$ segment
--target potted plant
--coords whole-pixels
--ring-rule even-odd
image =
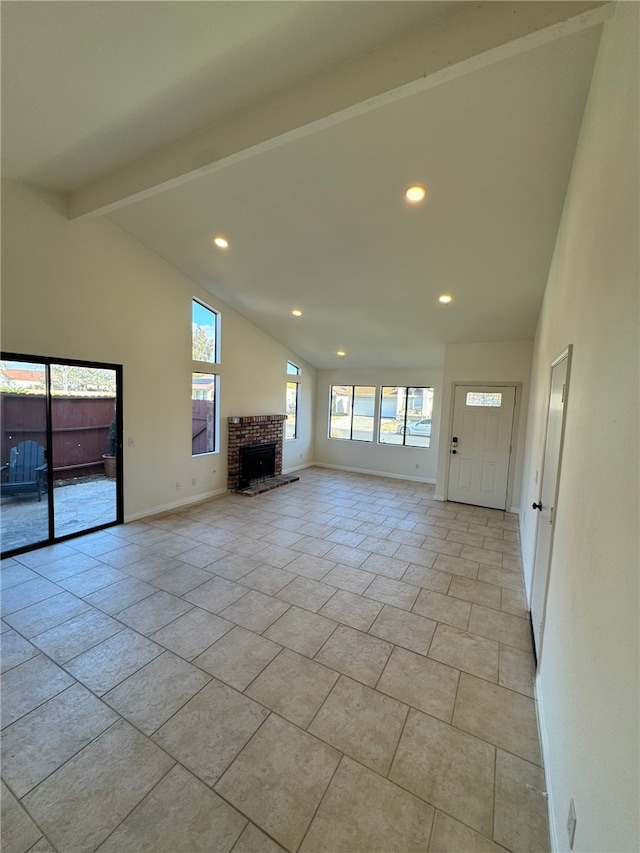
[[[110,424],[107,441],[108,452],[103,455],[105,476],[110,479],[115,479],[117,475],[117,425],[115,415]]]

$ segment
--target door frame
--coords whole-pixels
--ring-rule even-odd
[[[71,358],[47,356],[1,351],[0,358],[4,361],[33,362],[45,366],[46,386],[46,434],[48,521],[48,533],[47,538],[37,543],[19,547],[2,553],[2,559],[41,548],[124,523],[123,451],[123,392],[123,365],[104,362],[95,362]],[[93,368],[102,368],[113,370],[116,375],[116,437],[118,451],[116,462],[117,469],[116,480],[116,519],[87,529],[59,536],[54,535],[54,515],[55,511],[53,493],[53,452],[52,396],[50,389],[50,366],[56,364]]]
[[[557,506],[561,474],[566,426],[567,406],[569,399],[573,348],[573,344],[569,344],[551,363],[548,374],[548,383],[546,397],[546,412],[544,434],[544,442],[540,459],[539,476],[537,486],[537,502],[541,501],[545,460],[547,451],[550,401],[552,386],[553,370],[565,359],[567,360],[563,407],[562,421],[558,451],[558,462],[555,474],[555,484],[553,500],[554,517],[550,535],[548,559],[545,569],[546,575],[544,593],[542,599],[541,617],[539,643],[536,648],[533,620],[533,614],[530,613],[533,647],[536,664],[536,669],[539,669],[544,641],[544,631],[548,598],[550,570],[553,556],[553,550],[555,535],[555,524],[557,516]],[[537,516],[535,528],[531,583],[531,599],[528,603],[530,609],[533,603],[533,597],[535,578],[536,561],[538,549],[538,534],[541,521],[541,513],[537,512]]]
[[[453,428],[456,391],[457,387],[487,387],[496,388],[511,387],[515,388],[515,401],[513,413],[508,475],[507,480],[507,492],[504,511],[510,512],[515,511],[511,506],[512,502],[515,473],[515,468],[513,464],[517,451],[517,441],[523,382],[519,381],[462,381],[456,380],[451,382],[451,398],[447,428],[447,444],[450,445]],[[451,459],[450,446],[447,451],[445,490],[444,501],[448,501]],[[438,440],[442,441],[442,431]]]

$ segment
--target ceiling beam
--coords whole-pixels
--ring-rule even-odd
[[[372,52],[298,84],[171,145],[89,183],[69,195],[68,218],[81,219],[102,215],[321,129],[515,55],[604,22],[611,4],[599,2],[487,2],[462,4],[453,12]]]

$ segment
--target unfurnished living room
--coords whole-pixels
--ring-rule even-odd
[[[1,680],[2,853],[536,853],[636,853],[640,849],[639,90],[640,7],[637,2],[479,2],[379,0],[76,0],[1,0],[2,263],[0,388]]]

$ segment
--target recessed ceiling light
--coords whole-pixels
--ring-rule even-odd
[[[298,317],[302,316],[303,313],[301,309],[296,309],[298,308],[291,310],[292,315]]]
[[[344,357],[346,354],[346,352],[342,350],[338,350],[336,354],[340,357]]]
[[[416,204],[422,201],[427,196],[427,191],[423,185],[415,184],[408,187],[405,192],[405,197],[411,204]]]
[[[443,294],[439,296],[439,302],[443,304],[447,304],[451,302],[452,300],[452,296],[448,294]]]
[[[227,239],[221,236],[216,236],[213,240],[213,242],[218,248],[225,249],[229,247],[229,243]]]

